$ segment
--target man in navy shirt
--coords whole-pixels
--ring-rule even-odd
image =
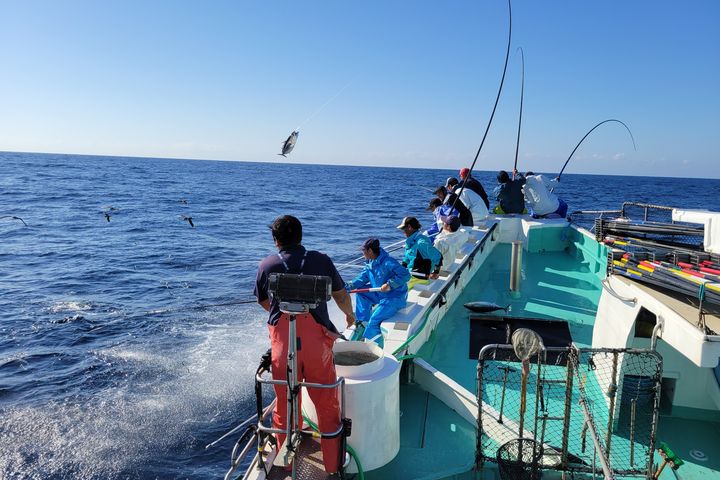
[[[356,323],[350,297],[344,287],[344,283],[331,259],[323,253],[307,250],[302,245],[302,227],[300,221],[292,216],[286,215],[277,218],[270,227],[275,244],[279,252],[265,258],[259,265],[254,292],[259,304],[270,313],[268,321],[272,352],[272,377],[276,380],[287,380],[288,328],[289,316],[281,312],[277,300],[269,296],[268,281],[270,273],[286,273],[327,276],[331,279],[332,296],[345,316],[347,327]],[[326,303],[322,303],[308,314],[296,315],[298,380],[312,383],[329,384],[336,382],[336,375],[332,347],[339,334],[329,317]],[[337,389],[308,388],[308,392],[316,408],[320,432],[328,433],[336,431],[340,425],[340,414]],[[324,467],[329,474],[339,471],[341,459],[340,438],[321,438]],[[287,429],[287,385],[274,385],[277,400],[273,414],[273,427],[281,429]],[[278,445],[283,445],[286,435],[277,434]],[[300,396],[297,409],[301,408]]]

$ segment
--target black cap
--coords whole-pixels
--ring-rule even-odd
[[[418,220],[414,217],[407,216],[409,217],[404,217],[404,218],[400,225],[397,226],[398,229],[404,229],[408,226],[412,227],[413,229],[418,230],[422,227]]]

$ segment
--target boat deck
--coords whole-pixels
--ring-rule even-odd
[[[500,244],[494,248],[476,276],[452,306],[439,326],[418,353],[420,357],[475,395],[478,359],[470,356],[470,312],[463,307],[463,303],[479,300],[493,302],[503,306],[512,305],[509,312],[497,311],[497,317],[531,317],[539,319],[559,319],[567,321],[573,341],[587,347],[591,342],[594,317],[601,291],[599,279],[589,266],[578,266],[578,258],[565,251],[534,253],[523,252],[523,279],[520,295],[511,296],[507,290],[510,274],[510,245]],[[401,385],[401,448],[396,458],[386,466],[366,474],[367,479],[396,478],[497,478],[497,470],[491,463],[480,473],[471,472],[474,463],[476,442],[476,426],[432,395],[415,384]]]
[[[425,344],[419,353],[421,357],[471,391],[475,391],[477,359],[469,357],[470,333],[470,312],[462,306],[465,302],[480,300],[492,302],[502,306],[510,305],[510,312],[499,311],[492,314],[501,317],[527,317],[567,321],[572,341],[581,346],[590,346],[592,338],[592,327],[601,291],[599,281],[590,268],[578,268],[577,260],[565,252],[525,253],[523,257],[523,279],[519,296],[515,297],[508,291],[510,273],[509,266],[511,247],[506,244],[499,244],[494,250],[478,274],[447,314],[443,325],[435,331],[435,337]]]

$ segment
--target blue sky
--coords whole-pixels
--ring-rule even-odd
[[[0,150],[258,161],[277,161],[281,141],[302,122],[298,144],[287,162],[455,168],[471,163],[488,121],[502,72],[507,34],[507,4],[503,1],[261,1],[26,1],[0,1]],[[583,134],[603,118],[619,118],[630,126],[637,142],[637,152],[623,128],[616,124],[603,125],[584,142],[566,172],[720,178],[720,3],[716,1],[545,1],[517,0],[513,2],[513,44],[504,91],[477,169],[512,168],[520,93],[520,62],[516,46],[525,50],[526,87],[519,169],[557,172]],[[341,90],[340,94],[309,121],[304,121]]]

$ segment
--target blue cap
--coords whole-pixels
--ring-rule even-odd
[[[453,231],[455,231],[459,229],[461,225],[461,222],[459,218],[455,215],[448,215],[450,216],[443,217],[443,221],[446,225],[450,226]]]

